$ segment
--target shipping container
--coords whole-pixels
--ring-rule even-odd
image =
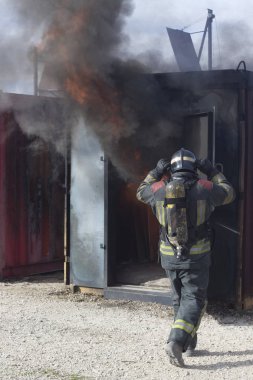
[[[64,154],[58,151],[53,143],[57,132],[59,123],[65,124],[61,119],[62,107],[60,100],[31,96],[8,94],[0,94],[0,101],[0,227],[0,278],[3,279],[58,270],[63,270],[64,252],[64,236],[65,166]]]
[[[253,210],[253,180],[251,163],[253,162],[253,116],[252,112],[253,104],[253,74],[247,71],[221,70],[217,71],[159,74],[132,79],[136,86],[148,86],[149,81],[155,81],[165,94],[161,107],[172,108],[181,132],[172,139],[161,142],[159,149],[151,149],[148,153],[153,159],[153,167],[166,150],[168,155],[182,147],[192,150],[199,158],[207,157],[215,163],[233,185],[237,195],[234,203],[216,209],[211,219],[213,248],[210,274],[209,299],[224,301],[245,309],[253,306],[252,249],[251,217]],[[123,180],[104,154],[97,138],[83,124],[72,136],[69,221],[70,225],[70,282],[75,286],[82,287],[101,288],[106,297],[149,300],[171,304],[171,295],[168,282],[160,266],[157,246],[159,229],[156,221],[148,208],[136,200],[135,195],[138,184]],[[144,129],[135,133],[146,133]]]
[[[136,190],[139,183],[123,179],[105,154],[96,136],[83,121],[72,129],[71,137],[72,143],[69,153],[66,144],[65,119],[70,117],[63,109],[61,99],[19,95],[2,94],[0,98],[1,109],[0,118],[0,278],[4,278],[63,269],[64,252],[66,282],[78,287],[101,289],[104,295],[109,298],[137,299],[167,303],[172,303],[168,280],[160,266],[158,248],[159,226],[149,208],[136,200]],[[148,159],[147,171],[153,167],[161,156],[170,155],[182,146],[191,150],[199,157],[209,157],[224,173],[236,190],[236,200],[230,205],[216,209],[211,219],[213,248],[210,274],[209,299],[219,300],[247,309],[253,307],[253,282],[251,274],[252,260],[251,217],[253,205],[251,199],[253,184],[251,164],[253,157],[252,140],[253,73],[245,71],[222,70],[218,71],[146,75],[132,78],[132,88],[149,88],[151,82],[160,88],[163,95],[162,101],[158,100],[160,111],[168,114],[168,128],[175,122],[173,137],[162,139],[159,145],[145,150],[139,145],[140,153]],[[145,125],[136,131],[135,142],[140,141],[140,135],[146,136],[153,127]],[[133,97],[138,102],[138,90]]]

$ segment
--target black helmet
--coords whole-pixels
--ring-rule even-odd
[[[191,151],[181,148],[180,150],[174,153],[171,159],[171,172],[174,173],[180,171],[189,171],[195,173],[196,173],[196,161],[197,161],[195,156]]]

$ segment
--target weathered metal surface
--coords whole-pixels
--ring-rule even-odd
[[[23,133],[15,119],[14,113],[10,109],[0,114],[0,235],[1,239],[0,252],[0,278],[25,275],[59,269],[63,269],[63,258],[64,250],[63,246],[64,226],[64,162],[56,152],[53,146],[34,135],[29,137]],[[27,112],[29,112],[28,102],[33,103],[33,99],[25,96],[15,96],[19,104],[26,103]],[[39,108],[39,101],[37,97],[36,102]],[[40,147],[34,150],[36,146]]]
[[[244,170],[245,178],[245,182],[244,193],[240,196],[244,198],[244,210],[243,216],[244,226],[242,248],[242,252],[241,254],[242,260],[240,269],[241,275],[242,306],[246,309],[253,308],[253,278],[252,274],[253,262],[253,235],[252,231],[253,221],[252,217],[253,213],[253,137],[253,94],[252,89],[246,93],[245,112],[241,117],[245,118],[245,172]]]
[[[153,302],[171,306],[173,302],[173,297],[171,292],[160,291],[158,290],[135,286],[116,286],[114,287],[109,287],[104,290],[104,294],[105,298],[109,299],[122,300],[128,300],[146,302]]]
[[[105,252],[106,248],[104,245],[104,171],[103,152],[97,139],[89,129],[80,121],[79,127],[75,129],[72,135],[71,164],[71,182],[70,205],[70,221],[71,225],[70,236],[70,271],[71,283],[74,285],[100,288],[104,288],[104,270]]]
[[[222,71],[213,73],[197,73],[157,75],[157,80],[167,93],[169,99],[173,99],[176,109],[180,109],[180,104],[186,104],[186,108],[178,114],[177,123],[183,125],[188,122],[190,115],[192,122],[192,129],[196,128],[191,139],[185,136],[179,136],[175,142],[175,150],[183,146],[187,149],[187,144],[192,143],[189,148],[201,155],[207,152],[211,160],[214,156],[216,163],[222,163],[225,175],[235,188],[237,195],[236,201],[229,205],[217,208],[212,220],[212,226],[214,231],[213,238],[214,242],[210,275],[209,298],[235,303],[240,280],[238,269],[240,265],[240,259],[238,253],[242,227],[239,221],[239,213],[241,205],[239,201],[239,180],[241,167],[239,161],[241,156],[240,137],[240,110],[238,106],[241,89],[245,88],[245,79],[247,75],[232,71],[223,73]],[[128,225],[124,235],[125,247],[129,241],[134,245],[134,235],[130,231],[133,223],[130,219],[126,221],[125,213],[115,206],[115,199],[120,196],[114,188],[113,197],[109,197],[108,209],[109,221],[111,228],[108,245],[108,263],[115,268],[115,262],[122,260],[122,249],[116,248],[112,253],[112,248],[116,239],[117,226],[120,226],[121,221],[119,216],[114,224],[110,221],[116,213],[112,213],[113,208],[121,211],[123,224]],[[138,260],[138,250],[128,250],[128,256],[124,255],[124,262],[132,260]],[[208,120],[199,125],[194,121],[200,115],[208,115]],[[168,142],[161,139],[159,147],[162,151]],[[116,285],[111,274],[109,285]],[[215,119],[215,134],[213,128],[209,128],[214,124]],[[205,128],[205,134],[199,129],[203,127]],[[206,140],[208,134],[208,147]],[[141,239],[145,240],[143,234]],[[145,254],[149,254],[146,249]],[[150,256],[145,258],[150,259]]]
[[[251,231],[253,208],[252,196],[253,192],[253,150],[251,146],[253,139],[253,128],[252,124],[253,114],[253,95],[248,92],[248,102],[245,107],[241,105],[243,93],[253,84],[252,73],[228,70],[214,72],[163,74],[154,76],[158,82],[168,94],[168,101],[172,98],[178,113],[177,124],[184,123],[188,116],[211,113],[215,111],[215,134],[212,139],[213,155],[216,162],[221,163],[226,176],[235,188],[237,195],[236,200],[230,205],[218,208],[213,215],[212,222],[215,234],[210,281],[209,294],[211,298],[235,303],[239,306],[252,307],[253,303],[253,278],[250,271],[253,266],[253,236]],[[108,247],[105,251],[106,255],[106,273],[103,273],[104,257],[103,244],[104,238],[104,201],[102,189],[103,183],[103,177],[99,161],[100,152],[88,135],[80,137],[76,142],[76,151],[72,159],[72,167],[71,214],[71,281],[76,285],[103,287],[103,279],[109,274],[108,286],[114,285],[115,271],[117,260],[128,260],[133,257],[139,260],[138,251],[128,250],[128,256],[123,257],[128,244],[132,243],[132,224],[125,221],[131,206],[126,209],[117,207],[120,202],[120,195],[113,191],[106,201],[105,207],[107,211],[109,230]],[[119,231],[120,226],[127,224],[128,228],[124,230],[124,246],[116,245],[117,238],[121,242]],[[139,227],[133,227],[139,241],[145,241]],[[182,146],[182,137],[174,138],[175,150]],[[121,289],[117,289],[117,297],[122,298],[127,297]],[[242,142],[244,132],[242,128],[246,119],[246,134]],[[180,112],[182,103],[186,105],[184,112]],[[110,288],[105,288],[105,295],[109,296]],[[94,197],[89,196],[91,189],[94,190]],[[95,180],[92,174],[94,169],[97,175]],[[141,248],[141,252],[146,255],[148,251]],[[107,176],[110,183],[110,169]],[[142,258],[151,260],[151,256]],[[134,221],[138,220],[137,212]],[[93,167],[89,172],[89,165]],[[117,189],[121,190],[121,183]],[[121,219],[117,214],[121,212]],[[201,133],[198,137],[202,140]],[[161,150],[165,149],[161,144]],[[209,150],[209,146],[203,150]],[[140,220],[141,212],[138,213]],[[141,296],[135,295],[136,299]]]
[[[170,40],[180,71],[184,72],[193,71],[201,71],[200,64],[192,41],[191,34],[183,31],[175,29],[167,28],[167,30]]]
[[[5,164],[4,160],[5,156],[5,120],[2,114],[0,117],[0,210],[1,220],[3,220],[5,213],[5,182],[4,178],[5,168]],[[0,258],[0,274],[2,273],[2,269],[4,265],[5,257],[4,253],[5,245],[5,223],[1,223],[0,234],[0,253],[1,251]]]
[[[211,218],[213,247],[211,259],[212,263],[210,271],[209,298],[235,303],[236,301],[236,290],[239,281],[238,274],[236,269],[238,265],[238,248],[240,237],[240,228],[238,219],[239,207],[238,196],[232,204],[216,208]],[[238,102],[239,96],[238,89],[235,85],[235,89],[218,89],[214,91],[203,92],[197,107],[210,107],[210,109],[215,109],[215,137],[213,146],[215,159],[215,163],[221,163],[226,177],[233,185],[237,195],[239,190],[239,164],[240,148],[239,143]]]

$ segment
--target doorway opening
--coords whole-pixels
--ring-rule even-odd
[[[164,271],[160,265],[158,241],[159,241],[159,225],[150,207],[137,200],[136,195],[138,184],[130,182],[127,183],[118,177],[114,177],[112,186],[114,190],[114,194],[109,197],[109,247],[110,251],[113,255],[113,271],[110,278],[110,284],[140,286],[157,289],[168,289],[168,281]]]
[[[113,167],[109,164],[108,173],[109,190],[108,197],[108,286],[129,286],[140,287],[164,292],[168,292],[170,286],[165,271],[161,268],[159,252],[159,232],[160,228],[158,222],[152,212],[151,208],[136,199],[136,191],[139,184],[123,181],[117,174]],[[207,158],[212,159],[213,135],[213,112],[190,115],[184,118],[181,137],[175,144],[175,151],[183,147],[194,152],[197,158]]]

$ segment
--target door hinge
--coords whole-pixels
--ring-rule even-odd
[[[105,250],[106,249],[106,245],[101,243],[100,246],[101,249]]]

